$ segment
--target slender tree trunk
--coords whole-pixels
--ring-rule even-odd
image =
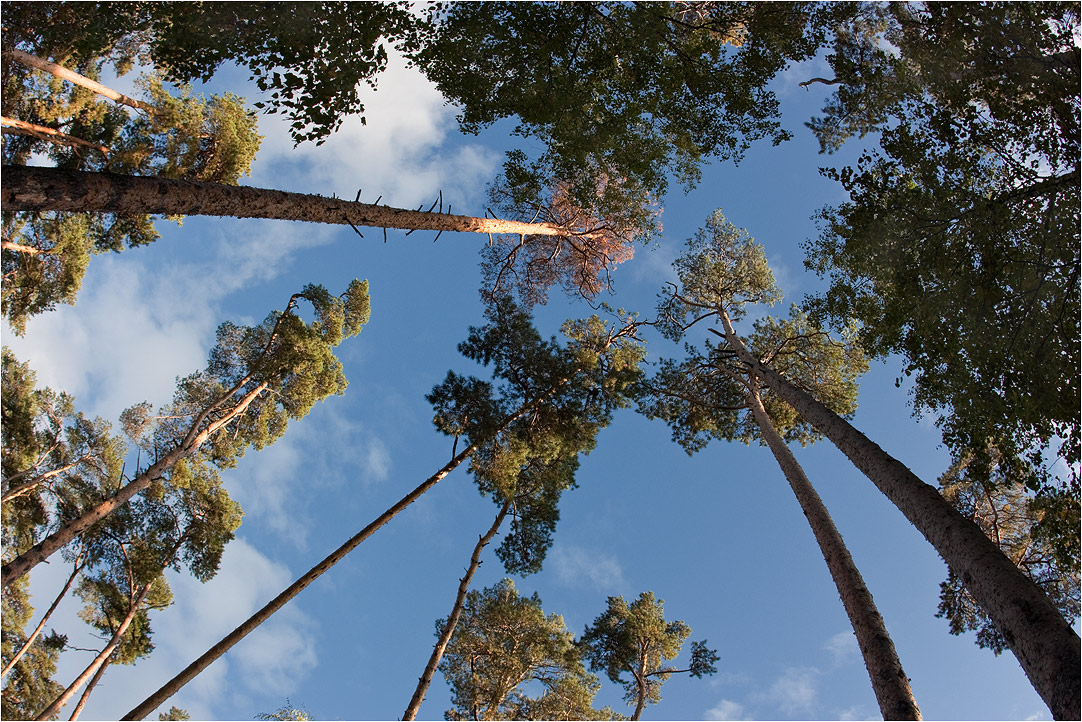
[[[41,249],[31,246],[16,243],[6,240],[0,241],[0,249],[13,251],[28,255],[38,255],[44,252]]]
[[[111,662],[111,658],[107,658],[101,665],[93,677],[88,684],[74,710],[69,718],[69,722],[71,722],[78,719],[89,697]]]
[[[47,720],[57,714],[83,684],[94,675],[119,644],[130,625],[150,589],[151,584],[147,583],[141,588],[129,607],[129,611],[106,646],[66,690],[44,710],[36,717],[38,721]]]
[[[99,212],[126,215],[148,214],[225,216],[245,218],[262,218],[399,229],[533,235],[589,235],[549,223],[529,223],[401,209],[322,196],[230,185],[153,177],[139,177],[51,168],[4,165],[0,197],[6,211],[42,211]]]
[[[62,589],[56,597],[32,633],[0,673],[0,679],[6,676],[31,646],[43,630],[46,623],[66,595],[74,581],[85,565],[81,554],[73,566],[72,572]]]
[[[757,382],[752,378],[748,396],[749,405],[761,433],[786,477],[811,527],[831,574],[853,628],[884,720],[922,720],[921,714],[889,633],[870,593],[827,509],[789,448],[773,426],[761,402]]]
[[[12,49],[4,54],[21,64],[41,70],[97,93],[115,102],[148,112],[154,112],[154,107],[144,102],[133,99],[69,69],[57,64],[16,49]]]
[[[3,494],[0,502],[5,502],[29,492],[52,477],[59,475],[75,467],[90,458],[88,454],[71,463],[60,468],[51,470],[41,474],[28,481],[10,487]]]
[[[637,683],[636,708],[630,720],[635,721],[640,720],[642,714],[645,709],[647,701],[647,684],[648,678],[646,670],[647,656],[647,650],[642,648],[640,643],[640,647],[639,670],[633,674]]]
[[[33,137],[60,145],[84,147],[99,151],[104,154],[109,154],[109,148],[93,143],[77,137],[66,134],[51,128],[3,116],[0,116],[0,126],[4,127],[4,134],[14,133],[20,135],[25,135]]]
[[[853,462],[926,538],[959,578],[1004,636],[1031,683],[1057,719],[1074,720],[1081,719],[1079,681],[1082,669],[1082,642],[1041,589],[1012,563],[976,524],[962,516],[936,490],[835,413],[756,358],[743,345],[735,333],[727,313],[720,314],[730,346],[761,381],[832,442]]]
[[[472,553],[470,564],[465,575],[460,581],[456,598],[452,611],[447,620],[407,708],[401,720],[415,720],[440,661],[457,625],[463,609],[471,580],[481,563],[480,558],[482,551],[497,533],[511,506],[511,501],[507,500],[502,506],[489,530],[481,536]]]
[[[19,578],[84,532],[88,528],[128,502],[131,498],[140,493],[182,459],[196,452],[209,436],[242,413],[268,386],[265,381],[251,391],[224,417],[214,422],[200,432],[196,430],[210,408],[197,418],[183,443],[122,488],[114,495],[72,520],[31,548],[2,567],[2,585],[6,586]]]
[[[380,528],[451,472],[476,450],[476,445],[470,445],[431,477],[426,480],[335,551],[329,555],[187,667],[122,718],[126,720],[142,719],[152,712],[212,663],[261,624]]]

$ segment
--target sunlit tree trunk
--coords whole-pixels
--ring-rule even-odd
[[[245,395],[229,413],[200,430],[200,426],[208,413],[222,402],[204,410],[194,421],[184,442],[119,490],[111,497],[86,511],[7,564],[2,567],[2,585],[7,586],[83,533],[88,528],[128,502],[131,498],[145,490],[155,480],[160,478],[182,459],[194,453],[215,432],[243,413],[246,409],[267,387],[265,381]],[[239,388],[234,388],[224,398],[230,398]]]
[[[131,98],[65,67],[17,49],[11,49],[4,54],[22,64],[51,74],[62,79],[90,90],[118,103],[147,112],[153,112],[154,108],[148,104]]]
[[[37,720],[49,720],[52,716],[56,715],[78,690],[85,683],[95,674],[120,643],[151,587],[149,582],[140,588],[138,592],[131,602],[128,612],[117,628],[109,642],[87,667],[56,700],[38,715]]]
[[[786,477],[809,523],[832,576],[854,631],[884,720],[922,720],[908,680],[883,620],[867,587],[828,511],[793,454],[772,424],[761,401],[757,382],[753,378],[750,382],[748,397],[749,406],[762,435]]]
[[[932,487],[839,416],[749,353],[734,331],[727,313],[719,314],[730,346],[756,377],[841,450],[911,522],[921,532],[960,579],[1003,634],[1030,681],[1057,719],[1081,719],[1079,681],[1082,671],[1082,642],[1041,589],[1012,563],[975,523],[965,518]]]
[[[2,116],[0,116],[0,124],[4,129],[4,134],[13,133],[21,135],[26,135],[57,144],[72,147],[76,146],[89,148],[105,154],[110,153],[107,147],[92,143],[83,139],[63,133],[52,128]]]
[[[219,216],[289,220],[319,223],[417,230],[560,236],[574,234],[575,230],[548,223],[529,223],[402,209],[321,196],[222,184],[155,177],[126,176],[109,173],[25,166],[3,166],[2,202],[6,211],[38,211],[99,212],[126,215],[146,214]]]
[[[465,575],[460,581],[455,602],[418,684],[406,710],[401,720],[415,720],[418,712],[448,644],[456,627],[462,612],[471,580],[480,565],[480,556],[483,550],[496,534],[511,506],[511,501],[507,500],[502,506],[489,530],[481,536],[472,553],[470,564]]]
[[[88,684],[74,710],[69,718],[69,722],[71,722],[78,719],[90,696],[99,681],[110,664],[111,659],[107,658],[100,666]]]

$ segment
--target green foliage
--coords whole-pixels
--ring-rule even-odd
[[[572,635],[559,615],[544,615],[537,593],[528,598],[520,596],[511,580],[505,579],[492,587],[468,593],[463,612],[439,667],[451,689],[454,708],[446,713],[446,719],[614,719],[609,709],[598,711],[591,706],[600,685],[597,678],[585,671]],[[532,699],[523,688],[533,682],[539,682],[545,692]],[[437,623],[437,635],[446,622],[440,619]]]
[[[634,337],[634,326],[610,327],[598,317],[564,324],[567,343],[562,347],[555,338],[545,341],[533,326],[529,315],[505,296],[487,310],[489,325],[471,330],[459,349],[464,356],[491,368],[494,383],[449,372],[446,380],[426,397],[435,409],[434,423],[439,431],[452,436],[465,436],[478,447],[472,456],[470,469],[482,495],[491,495],[497,506],[513,500],[512,530],[497,552],[509,572],[530,573],[539,571],[559,517],[557,506],[562,491],[575,487],[574,473],[578,466],[578,454],[593,450],[598,432],[610,422],[613,411],[630,403],[630,393],[640,377],[639,365],[645,351]]]
[[[0,712],[4,719],[32,719],[61,693],[65,687],[53,680],[58,657],[66,645],[67,638],[54,632],[38,638],[6,676],[4,689],[0,695]],[[5,588],[0,603],[3,609],[0,615],[2,659],[4,666],[10,661],[16,651],[22,647],[26,640],[23,630],[30,621],[34,611],[29,602],[29,580],[24,578]]]
[[[8,348],[3,348],[3,381],[2,470],[4,495],[12,495],[3,503],[3,540],[5,548],[17,554],[34,545],[51,524],[53,503],[61,514],[91,498],[114,491],[121,477],[126,445],[121,437],[112,433],[111,425],[99,418],[91,420],[74,410],[74,399],[67,394],[36,388],[36,376],[27,364],[18,362]]]
[[[660,688],[673,673],[689,672],[696,677],[715,673],[718,656],[702,642],[693,644],[692,665],[682,671],[664,663],[677,657],[691,630],[683,621],[667,622],[664,617],[663,600],[656,600],[652,592],[644,592],[630,605],[621,597],[609,597],[607,609],[586,628],[578,644],[592,671],[604,671],[612,682],[625,686],[625,700],[637,703],[636,720],[646,702],[655,703],[661,700]]]
[[[698,164],[707,157],[739,159],[752,140],[766,137],[776,143],[790,137],[777,121],[778,99],[764,87],[788,62],[813,56],[823,39],[823,16],[830,10],[790,3],[718,3],[692,8],[680,3],[452,3],[436,11],[436,35],[418,55],[420,66],[448,98],[463,108],[458,120],[466,132],[474,132],[502,118],[517,118],[516,134],[543,142],[542,156],[529,161],[521,154],[510,154],[503,179],[521,196],[540,203],[552,179],[569,184],[571,196],[581,208],[597,204],[602,217],[618,217],[648,206],[664,194],[670,173],[690,187],[699,179]],[[597,192],[604,177],[618,179],[599,200]]]
[[[1070,624],[1079,617],[1079,503],[1077,497],[1068,493],[1032,495],[1022,484],[1008,476],[1008,467],[997,462],[1002,456],[993,446],[984,460],[971,456],[956,460],[939,481],[941,494],[965,516],[975,522],[1023,572],[1041,587]],[[940,602],[937,615],[948,620],[952,635],[976,630],[976,644],[999,655],[1007,646],[1006,639],[972,597],[959,577],[950,571],[947,580],[941,584]],[[979,473],[972,473],[983,465]]]
[[[700,349],[686,344],[686,357],[680,361],[660,359],[657,373],[644,387],[638,409],[648,417],[662,419],[673,428],[673,439],[691,454],[703,448],[712,438],[747,443],[757,439],[765,444],[758,424],[748,406],[748,368],[727,340],[717,345],[706,340]],[[732,322],[745,316],[748,304],[772,304],[782,297],[766,261],[765,251],[746,232],[729,224],[719,210],[714,212],[675,264],[680,282],[664,289],[659,298],[659,328],[670,338],[679,339],[696,323],[725,316]],[[867,370],[867,362],[852,327],[845,329],[840,340],[833,339],[794,304],[787,318],[764,317],[755,321],[745,346],[750,353],[843,417],[851,416],[856,410],[857,378]],[[785,441],[805,445],[819,439],[821,435],[769,389],[762,389],[759,394],[773,426]],[[711,330],[715,335],[725,338],[724,328]]]
[[[822,118],[811,124],[828,151],[853,134],[881,132],[880,149],[866,152],[856,166],[825,172],[842,184],[852,200],[821,212],[821,237],[808,243],[808,267],[830,279],[830,290],[809,302],[816,319],[844,324],[858,320],[863,344],[872,355],[900,354],[905,361],[904,374],[912,376],[914,409],[936,414],[946,442],[957,457],[984,453],[990,443],[1003,452],[999,463],[1010,467],[1009,477],[1046,491],[1064,484],[1047,470],[1045,452],[1058,453],[1070,469],[1079,457],[1080,336],[1078,123],[1079,49],[1073,39],[1078,27],[1078,7],[1059,3],[869,5],[842,34],[832,59],[840,86]],[[1077,475],[1067,482],[1077,495]]]
[[[167,713],[159,713],[158,717],[159,721],[183,721],[190,720],[190,714],[185,710],[178,708],[175,706],[171,706]]]
[[[260,713],[256,715],[255,719],[262,720],[276,720],[305,721],[313,719],[310,714],[303,706],[299,708],[294,707],[287,697],[285,704],[274,713]]]

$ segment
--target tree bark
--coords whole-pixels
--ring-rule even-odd
[[[640,641],[640,647],[639,668],[637,672],[632,671],[637,684],[636,704],[636,708],[630,719],[634,721],[640,720],[642,714],[645,709],[646,705],[648,675],[646,670],[648,650],[642,648],[642,644]]]
[[[122,488],[109,498],[72,520],[31,548],[2,567],[2,586],[7,586],[28,572],[35,566],[82,534],[88,528],[128,502],[133,497],[144,490],[182,459],[196,452],[209,436],[240,414],[268,387],[265,381],[247,394],[230,413],[197,433],[197,427],[213,407],[209,407],[197,418],[183,443]]]
[[[38,721],[48,720],[59,712],[75,693],[88,679],[94,675],[119,644],[130,625],[150,589],[151,583],[148,582],[141,588],[129,607],[129,611],[106,646],[66,690],[44,710],[36,717]]]
[[[81,554],[73,566],[72,572],[62,589],[56,597],[32,633],[0,673],[0,679],[6,676],[31,646],[43,630],[46,623],[66,595],[74,581],[85,565]]]
[[[745,348],[733,330],[728,314],[720,314],[729,344],[754,375],[840,449],[906,517],[931,544],[959,578],[1002,633],[1030,681],[1056,719],[1081,720],[1079,681],[1082,670],[1082,642],[1041,589],[1012,563],[975,523],[965,518],[932,487],[919,479],[913,472],[824,405],[759,360]]]
[[[470,563],[465,576],[461,579],[453,609],[446,622],[413,695],[401,720],[415,720],[417,714],[443,655],[456,627],[462,612],[470,583],[480,564],[480,556],[484,547],[489,543],[498,531],[511,505],[510,499],[502,506],[489,530],[481,536],[474,548]]]
[[[870,593],[827,509],[789,448],[773,426],[763,406],[756,381],[751,378],[748,396],[749,406],[762,435],[786,477],[811,527],[838,591],[854,631],[884,720],[922,720],[921,714],[889,633]]]
[[[278,219],[319,223],[417,230],[560,236],[589,234],[548,223],[529,223],[410,210],[314,195],[230,185],[153,177],[135,177],[102,172],[89,172],[63,169],[4,165],[0,198],[5,209],[15,211],[53,211],[113,213],[120,215],[158,214]]]
[[[140,110],[148,112],[154,112],[154,107],[144,102],[133,99],[84,76],[60,65],[16,49],[12,49],[4,54],[12,59],[24,65],[38,69],[90,90],[118,103]]]

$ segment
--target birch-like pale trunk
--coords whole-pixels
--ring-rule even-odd
[[[19,63],[51,74],[62,79],[90,90],[118,103],[147,112],[154,112],[154,107],[146,103],[128,97],[89,78],[60,65],[17,49],[13,49],[5,52],[6,56]]]
[[[74,581],[85,565],[82,553],[74,563],[72,572],[61,590],[32,633],[0,673],[0,679],[7,675],[15,665],[29,649],[44,629],[46,623],[66,595]]]
[[[155,480],[160,478],[182,459],[194,454],[211,435],[241,414],[269,385],[265,382],[253,389],[225,416],[199,431],[198,427],[214,407],[209,407],[199,415],[190,428],[184,442],[119,490],[110,498],[89,509],[2,567],[2,585],[7,586],[28,572],[35,566],[75,539],[91,526],[125,504],[137,494],[142,492]],[[231,396],[235,389],[226,396]]]
[[[39,721],[48,720],[62,709],[83,684],[95,674],[120,643],[151,587],[151,582],[142,586],[130,605],[128,612],[106,646],[60,696],[42,711],[35,719]]]
[[[155,214],[275,219],[330,224],[392,228],[396,229],[555,236],[590,235],[581,229],[570,229],[550,223],[530,223],[402,209],[322,196],[223,184],[154,177],[141,177],[53,168],[4,165],[0,197],[6,211],[32,211],[96,212],[123,215]]]
[[[401,720],[415,720],[422,703],[447,646],[459,621],[465,602],[470,583],[481,563],[480,556],[485,546],[487,546],[498,531],[511,506],[511,501],[507,500],[502,506],[489,530],[480,536],[471,556],[470,564],[464,576],[460,581],[455,602],[426,666],[413,695]]]
[[[640,719],[642,714],[645,709],[647,701],[647,694],[648,676],[646,668],[648,653],[648,649],[640,641],[640,649],[639,668],[637,672],[632,671],[637,684],[636,708],[631,718],[632,722]]]
[[[827,509],[789,448],[774,427],[763,406],[756,379],[751,378],[746,400],[763,437],[786,477],[811,528],[828,567],[854,631],[884,720],[922,720],[921,713],[914,699],[910,685],[885,624],[867,587]]]
[[[846,421],[750,353],[735,333],[729,316],[722,310],[719,314],[730,347],[757,378],[842,451],[903,514],[930,543],[959,578],[1005,638],[1030,681],[1057,720],[1081,720],[1079,680],[1082,675],[1082,642],[1039,586],[1014,565],[975,523],[963,516],[933,488]]]

